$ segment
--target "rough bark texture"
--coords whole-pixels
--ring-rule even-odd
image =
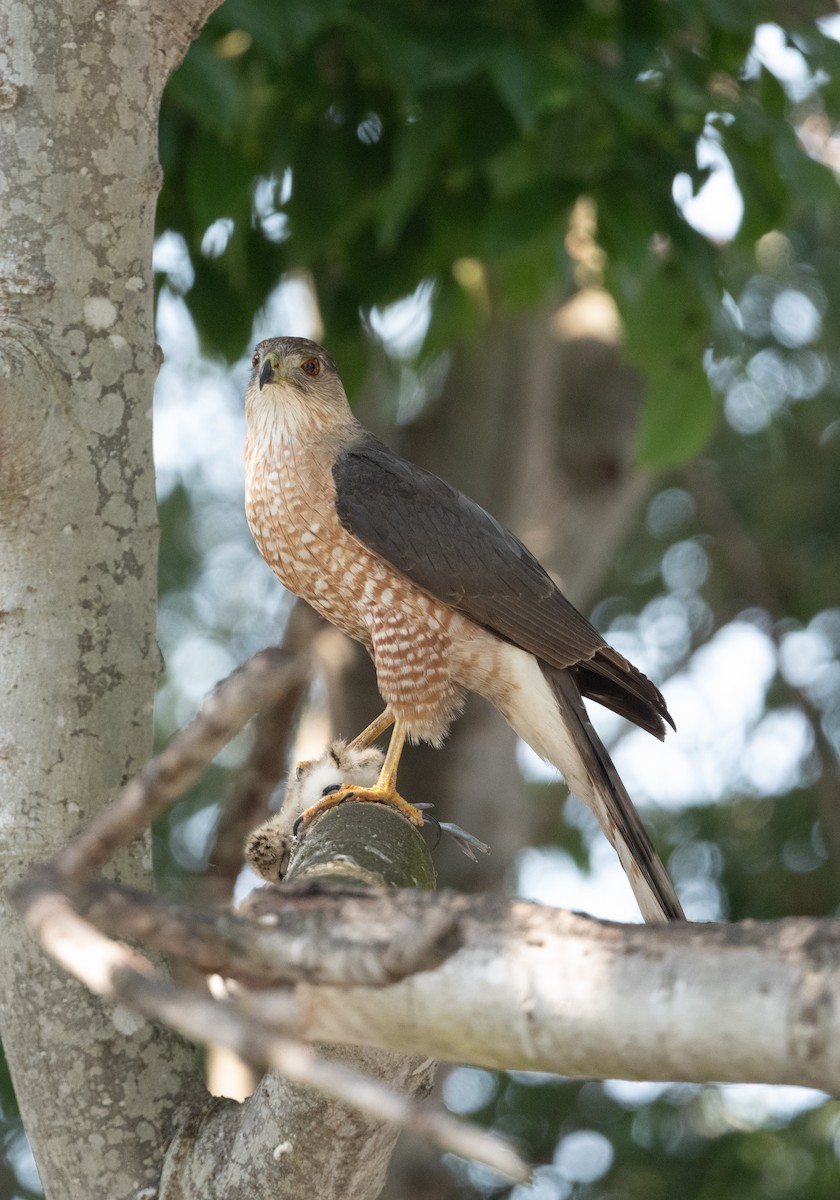
[[[201,12],[199,3],[162,14],[148,5],[96,5],[80,0],[40,3],[12,0],[0,15],[0,206],[3,253],[0,263],[0,648],[0,850],[4,883],[18,879],[24,864],[46,857],[146,759],[150,749],[152,696],[159,661],[154,636],[157,536],[151,461],[151,399],[155,372],[151,260],[154,208],[160,177],[156,154],[157,105],[167,70],[184,51]],[[0,1020],[14,1081],[48,1197],[64,1200],[129,1197],[156,1178],[170,1117],[193,1073],[191,1052],[177,1040],[138,1018],[106,1010],[44,961],[5,905],[0,922]],[[149,845],[139,845],[117,864],[121,878],[149,882]]]
[[[321,1200],[372,1200],[380,1193],[397,1134],[393,1127],[374,1121],[357,1111],[270,1073],[240,1108],[232,1101],[214,1101],[196,1122],[184,1128],[172,1148],[161,1182],[160,1200],[259,1200],[297,1200],[314,1195]],[[326,1052],[326,1057],[386,1080],[399,1090],[421,1096],[429,1092],[435,1066],[433,1060],[373,1049],[334,1047]]]
[[[620,925],[498,897],[443,894],[425,898],[427,904],[459,913],[462,948],[435,967],[386,988],[297,988],[293,1029],[302,1036],[434,1054],[439,1059],[510,1070],[535,1070],[589,1078],[786,1083],[840,1092],[840,975],[836,921],[795,919],[767,923],[745,922],[735,926],[677,923],[664,927]],[[381,911],[376,922],[383,936],[389,919]],[[284,1020],[293,1021],[291,1008],[284,1002]]]

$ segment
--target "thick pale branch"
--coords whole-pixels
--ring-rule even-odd
[[[794,919],[770,924],[641,926],[619,926],[556,910],[489,897],[440,896],[426,896],[425,903],[458,910],[462,949],[436,968],[384,989],[302,987],[283,997],[279,1014],[285,1028],[307,1038],[402,1049],[495,1068],[540,1070],[573,1076],[702,1081],[709,1080],[801,1084],[840,1094],[840,925],[835,921]],[[249,1010],[270,1021],[275,994],[266,992],[248,997]],[[382,897],[378,923],[385,926],[387,903],[399,908],[400,897]]]
[[[608,924],[558,910],[491,897],[382,891],[366,896],[337,893],[306,896],[275,886],[255,893],[248,910],[261,922],[256,936],[246,921],[224,924],[228,962],[246,964],[241,978],[248,981],[258,972],[246,948],[256,946],[267,977],[278,963],[286,978],[352,978],[367,974],[369,986],[300,986],[296,990],[243,992],[236,1001],[243,1012],[309,1040],[378,1047],[507,1069],[530,1069],[579,1076],[792,1083],[840,1093],[840,925],[833,921],[802,919],[766,924],[672,926],[664,929]],[[393,948],[410,942],[414,967],[420,965],[423,940],[431,950],[425,969],[394,986],[382,986],[389,972],[398,973]],[[434,957],[456,939],[462,947],[434,967]],[[319,944],[324,950],[324,966],[316,965]]]
[[[396,1129],[406,1128],[456,1153],[480,1159],[516,1179],[526,1170],[511,1148],[438,1113],[421,1114],[412,1098],[429,1085],[434,1058],[582,1076],[798,1083],[840,1092],[840,925],[824,921],[790,921],[767,925],[626,927],[497,897],[432,893],[433,872],[422,835],[392,810],[376,804],[343,805],[325,812],[294,847],[290,872],[300,882],[257,891],[238,915],[170,905],[136,891],[89,877],[191,782],[253,712],[275,703],[300,682],[300,662],[279,651],[266,651],[218,687],[197,717],[88,830],[77,836],[50,866],[32,872],[15,894],[28,925],[47,951],[93,991],[204,1043],[213,1040],[269,1071],[252,1099],[239,1108],[201,1098],[192,1105],[192,1120],[177,1137],[162,1184],[174,1170],[197,1193],[223,1196],[228,1168],[257,1192],[274,1170],[266,1153],[281,1121],[299,1147],[294,1170],[306,1173],[312,1106],[296,1085],[325,1095],[368,1124],[336,1160],[354,1173],[356,1195],[374,1196]],[[103,931],[177,954],[205,973],[220,972],[238,982],[219,998],[169,982],[140,953],[110,940]],[[215,1147],[231,1138],[249,1143],[251,1162],[219,1163]],[[201,1183],[209,1156],[215,1172],[212,1192]],[[303,1042],[339,1044],[325,1058]],[[339,1176],[322,1196],[344,1194]],[[377,1070],[389,1083],[365,1077],[364,1069]],[[293,1174],[286,1161],[284,1179],[291,1189]],[[279,979],[284,990],[266,990]]]

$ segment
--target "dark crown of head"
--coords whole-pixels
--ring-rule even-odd
[[[258,344],[256,349],[263,355],[269,352],[274,352],[285,358],[298,356],[303,357],[317,357],[325,367],[337,374],[336,364],[324,347],[317,343],[308,339],[289,336],[265,339]]]

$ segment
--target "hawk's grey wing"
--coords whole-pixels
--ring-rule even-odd
[[[346,530],[414,583],[481,626],[529,652],[551,667],[571,670],[582,694],[594,699],[662,738],[665,719],[673,724],[658,689],[619,654],[569,602],[523,543],[477,504],[438,477],[404,460],[372,435],[364,432],[340,449],[333,468],[337,514]]]

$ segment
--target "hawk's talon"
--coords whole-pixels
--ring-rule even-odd
[[[440,822],[430,814],[424,816],[424,827],[433,826],[436,831],[436,837],[434,843],[431,847],[432,850],[436,850],[442,839],[443,830]],[[424,807],[431,807],[430,804]]]
[[[394,808],[404,816],[413,824],[421,828],[425,820],[419,809],[412,805],[399,795],[393,787],[381,786],[368,787],[352,784],[344,784],[336,789],[325,789],[325,794],[320,799],[303,811],[297,821],[307,827],[320,813],[349,801],[378,803]]]
[[[310,810],[306,808],[303,813],[299,814],[292,827],[292,834],[293,838],[297,838],[302,825],[309,824],[304,819],[304,814]],[[341,790],[343,785],[339,783],[335,783],[325,787],[321,793],[321,798],[329,796]],[[315,804],[310,807],[314,808]],[[341,804],[341,801],[336,802]]]

